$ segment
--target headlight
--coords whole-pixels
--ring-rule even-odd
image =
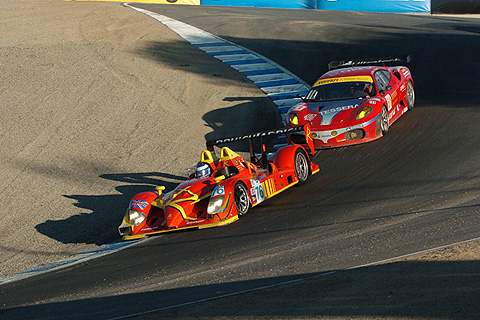
[[[223,195],[212,198],[211,197],[209,204],[208,203],[207,213],[212,215],[217,213],[221,210],[225,196]]]
[[[299,121],[298,119],[298,115],[295,113],[291,113],[289,116],[289,122],[294,125],[298,125]]]
[[[365,117],[372,111],[372,107],[368,106],[367,106],[363,108],[362,108],[360,112],[357,115],[355,119],[358,120],[359,120]]]
[[[146,218],[146,217],[142,212],[133,210],[130,210],[129,213],[129,223],[132,225],[137,226],[144,222]]]

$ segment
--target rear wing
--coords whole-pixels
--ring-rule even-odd
[[[267,154],[265,144],[265,138],[272,136],[294,133],[295,132],[304,132],[306,138],[307,144],[312,154],[315,154],[315,152],[310,124],[305,124],[305,125],[294,127],[277,129],[265,131],[254,133],[238,136],[216,139],[207,141],[206,144],[208,150],[214,153],[214,146],[217,145],[226,144],[240,141],[245,140],[249,140],[250,150],[250,156],[252,164],[257,162],[254,150],[254,139],[261,139],[262,150],[261,159],[264,166],[267,162]]]
[[[357,59],[337,61],[331,61],[328,65],[329,70],[333,70],[335,69],[348,67],[367,66],[388,66],[393,65],[404,64],[409,63],[411,59],[410,55],[403,55],[405,56],[391,57],[379,58],[361,59]]]

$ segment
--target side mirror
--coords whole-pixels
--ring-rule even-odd
[[[161,197],[163,189],[164,190],[165,190],[165,186],[157,186],[156,189],[157,193],[158,192],[160,197]]]
[[[303,96],[299,93],[297,93],[295,97],[301,99],[303,102],[305,100],[305,96]]]
[[[392,86],[390,85],[389,85],[384,89],[388,91],[392,90]]]

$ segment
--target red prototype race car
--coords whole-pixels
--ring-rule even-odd
[[[286,127],[302,126],[308,123],[311,125],[315,149],[335,147],[362,143],[377,139],[383,136],[397,119],[408,110],[414,107],[415,96],[413,82],[410,70],[406,67],[398,64],[409,62],[409,56],[402,58],[391,58],[363,60],[335,61],[329,64],[329,71],[320,77],[300,103],[292,107],[288,112],[285,121]],[[287,139],[292,143],[305,144],[305,137],[301,132],[287,135]]]
[[[136,239],[151,235],[187,228],[206,228],[229,224],[235,221],[253,207],[298,183],[305,183],[309,175],[317,173],[319,169],[317,165],[311,162],[308,154],[302,146],[293,144],[282,147],[274,155],[272,159],[268,159],[265,149],[265,138],[269,136],[294,132],[303,131],[309,142],[310,150],[314,154],[313,141],[310,134],[310,127],[306,126],[279,129],[235,137],[220,139],[207,142],[207,149],[201,153],[201,160],[197,165],[195,174],[191,175],[187,181],[178,185],[173,191],[163,194],[164,187],[158,187],[153,191],[142,192],[133,197],[119,230],[124,240]],[[239,155],[227,147],[221,148],[219,159],[215,155],[213,145],[230,143],[246,139],[250,140],[250,161],[246,161]],[[253,153],[254,145],[252,141],[259,137],[262,141],[262,154],[258,156]]]

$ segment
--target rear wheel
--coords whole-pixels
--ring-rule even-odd
[[[389,128],[389,123],[388,114],[387,110],[385,106],[383,106],[382,109],[381,118],[381,122],[380,122],[382,133],[385,134],[388,132]]]
[[[245,215],[249,209],[250,205],[250,202],[248,194],[247,189],[243,183],[239,182],[237,182],[234,188],[234,197],[235,205],[237,210],[237,214],[240,216]]]
[[[410,81],[409,80],[407,87],[407,101],[408,109],[410,110],[414,107],[415,99],[415,94],[412,82]]]
[[[309,163],[308,159],[306,155],[302,150],[298,149],[297,150],[295,154],[294,165],[295,163],[295,169],[299,183],[300,184],[304,184],[306,181],[309,175]]]

